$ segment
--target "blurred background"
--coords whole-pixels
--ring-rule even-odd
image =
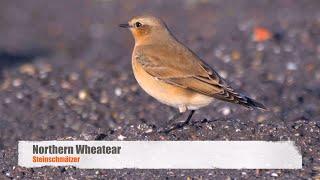
[[[161,104],[143,92],[134,79],[131,68],[131,54],[134,44],[133,38],[129,31],[118,27],[119,23],[125,23],[135,16],[148,14],[160,17],[165,21],[175,36],[220,73],[233,88],[262,102],[270,108],[270,112],[251,111],[239,106],[218,101],[196,112],[193,121],[200,121],[205,118],[211,120],[228,118],[248,122],[246,128],[256,128],[249,123],[265,123],[277,128],[277,123],[313,123],[312,127],[320,127],[320,1],[302,1],[286,0],[274,1],[262,0],[258,1],[244,0],[238,1],[224,0],[146,1],[142,0],[134,1],[93,0],[43,1],[37,0],[19,1],[1,0],[0,6],[0,150],[8,150],[16,146],[18,140],[43,140],[77,136],[84,132],[122,128],[143,124],[160,126],[175,114],[177,110]],[[243,133],[248,139],[252,139],[250,135]],[[214,132],[226,131],[218,128]]]

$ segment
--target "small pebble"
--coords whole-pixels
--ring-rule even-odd
[[[116,97],[117,96],[121,96],[122,95],[122,91],[121,88],[119,88],[117,87],[114,92],[115,92]]]
[[[229,115],[231,111],[232,110],[228,107],[224,107],[223,109],[222,107],[222,111],[223,115]]]
[[[21,86],[22,82],[21,79],[15,79],[12,81],[12,85],[15,87],[17,87]]]
[[[263,51],[265,48],[264,44],[260,43],[258,43],[256,47],[256,50],[259,51]]]
[[[297,70],[297,65],[296,64],[292,62],[288,62],[286,65],[287,70],[292,70],[290,71]]]
[[[117,139],[122,140],[124,140],[126,137],[122,135],[119,135],[117,138]]]
[[[144,132],[146,133],[150,133],[154,130],[153,129],[149,129]]]
[[[228,77],[228,73],[225,71],[220,71],[218,72],[222,78],[226,79]]]
[[[231,60],[231,59],[230,55],[224,55],[223,57],[223,61],[226,63],[230,62]]]
[[[138,90],[139,86],[137,85],[132,85],[130,88],[132,92],[136,92]]]
[[[35,69],[33,65],[29,64],[24,64],[26,65],[22,65],[19,69],[20,73],[23,74],[31,75],[31,76],[35,74]]]
[[[258,169],[257,168],[255,173],[257,177],[258,176],[260,175],[260,170]]]
[[[75,73],[71,73],[70,76],[70,80],[75,81],[79,79],[79,74]]]
[[[100,97],[100,103],[103,104],[107,104],[109,101],[109,97],[108,99],[107,92],[106,91],[102,91]]]
[[[64,101],[61,99],[60,99],[57,101],[59,106],[64,106]]]
[[[61,87],[64,89],[71,89],[71,84],[70,83],[66,81],[62,81],[61,83]]]
[[[40,74],[46,74],[52,71],[52,66],[49,64],[41,64],[39,68]]]
[[[80,90],[78,94],[78,98],[81,100],[86,100],[84,99],[88,98],[88,92],[85,90]]]
[[[264,122],[267,118],[266,117],[261,115],[262,116],[258,116],[257,121],[261,123],[262,122]]]
[[[17,99],[23,99],[24,95],[20,92],[19,91],[16,95]]]
[[[278,174],[276,173],[272,173],[271,176],[274,177],[278,177]]]
[[[47,73],[40,72],[40,76],[39,74],[40,79],[45,79],[49,76],[48,75]]]
[[[239,60],[241,57],[241,55],[239,51],[233,51],[231,55],[233,61],[234,60]]]

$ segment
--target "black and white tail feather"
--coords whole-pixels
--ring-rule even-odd
[[[242,94],[235,92],[235,90],[228,86],[224,86],[224,90],[220,93],[212,95],[213,97],[217,99],[242,105],[252,110],[253,109],[255,108],[267,111],[269,110],[266,106],[261,103],[260,103],[253,99]]]

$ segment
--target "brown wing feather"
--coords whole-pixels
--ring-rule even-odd
[[[200,81],[194,77],[189,77],[187,78],[173,78],[164,80],[165,82],[173,84],[177,84],[182,87],[195,91],[208,96],[211,96],[217,93],[218,92],[222,91],[222,89],[220,86],[211,84],[204,82]]]

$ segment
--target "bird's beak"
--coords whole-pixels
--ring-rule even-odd
[[[123,24],[119,24],[119,27],[126,28],[130,28],[131,26],[127,23]]]

